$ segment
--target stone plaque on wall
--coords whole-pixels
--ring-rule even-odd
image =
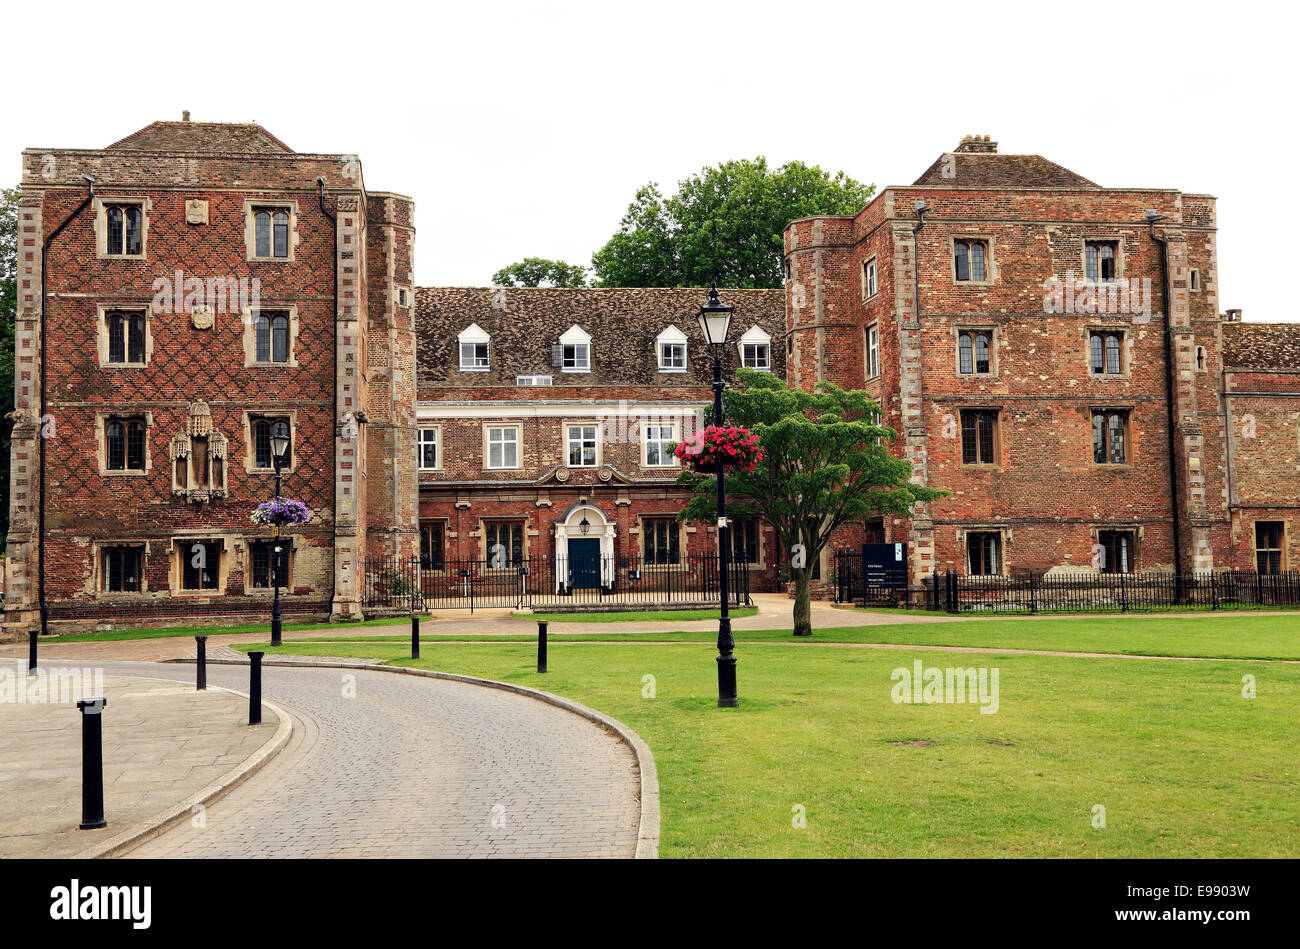
[[[204,225],[208,224],[208,200],[187,200],[185,205],[186,215],[186,223],[193,225]]]

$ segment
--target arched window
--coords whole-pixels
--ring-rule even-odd
[[[145,470],[145,423],[138,419],[109,419],[105,425],[105,444],[106,466],[108,470]]]
[[[282,363],[288,361],[289,323],[287,312],[259,312],[255,322],[256,336],[256,362],[275,362]]]
[[[959,346],[959,373],[964,374],[989,374],[991,370],[990,356],[991,348],[991,333],[987,331],[961,331],[958,336]]]
[[[289,213],[286,209],[272,208],[260,208],[254,212],[255,236],[255,246],[254,255],[259,258],[286,259],[289,255]]]
[[[114,204],[105,206],[105,252],[109,255],[142,255],[143,231],[143,208],[138,204]]]
[[[125,466],[125,430],[122,422],[114,420],[107,423],[105,431],[106,445],[106,457],[108,470],[123,470]]]

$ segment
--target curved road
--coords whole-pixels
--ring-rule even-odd
[[[631,750],[620,740],[586,719],[536,700],[500,690],[451,681],[352,669],[319,669],[266,666],[263,670],[263,697],[291,714],[295,731],[288,745],[260,771],[207,810],[203,829],[185,822],[130,852],[129,857],[544,857],[633,857],[639,826],[639,773]],[[105,661],[105,674],[144,675],[193,682],[193,666]],[[249,667],[208,664],[209,683],[247,692]]]

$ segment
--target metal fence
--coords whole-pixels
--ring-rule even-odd
[[[438,609],[503,607],[516,608],[640,605],[647,607],[664,606],[717,605],[720,601],[719,557],[715,555],[690,555],[673,564],[644,562],[641,558],[571,558],[529,557],[498,566],[485,559],[429,561],[418,558],[369,558],[362,566],[362,605],[366,610],[423,611]],[[729,603],[733,606],[751,605],[748,565],[729,562]]]
[[[1300,605],[1300,571],[1267,574],[1248,571],[1224,570],[1179,575],[1163,572],[1050,577],[1035,575],[1016,577],[959,575],[955,572],[936,573],[925,579],[923,602],[926,609],[954,613],[1038,613],[1119,612],[1189,609],[1254,609]]]

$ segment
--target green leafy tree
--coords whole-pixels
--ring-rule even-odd
[[[677,193],[665,199],[654,182],[640,188],[616,232],[592,258],[599,286],[663,287],[716,285],[743,288],[779,288],[783,282],[783,231],[790,221],[815,214],[854,214],[872,199],[876,186],[863,184],[838,171],[834,175],[796,160],[770,171],[764,156],[757,159],[729,161],[680,181]]]
[[[757,434],[763,456],[753,472],[728,471],[725,481],[728,515],[763,518],[774,526],[788,561],[786,566],[795,585],[794,636],[811,636],[811,569],[836,527],[884,514],[908,515],[917,502],[930,502],[948,493],[911,483],[912,463],[889,453],[885,444],[895,438],[893,430],[878,424],[880,407],[866,390],[846,390],[823,380],[812,393],[791,387],[771,374],[741,368],[741,387],[724,391],[725,424],[746,428]],[[695,492],[678,519],[705,522],[716,521],[716,477],[684,471],[678,481],[692,486]]]
[[[10,486],[10,442],[13,422],[8,416],[14,405],[14,341],[17,293],[16,278],[17,273],[18,201],[20,191],[16,189],[0,189],[0,553],[4,550],[8,527]]]
[[[536,257],[528,257],[522,261],[514,263],[496,272],[492,279],[494,285],[509,287],[587,287],[587,268],[577,265],[571,265],[561,260],[552,260]]]

